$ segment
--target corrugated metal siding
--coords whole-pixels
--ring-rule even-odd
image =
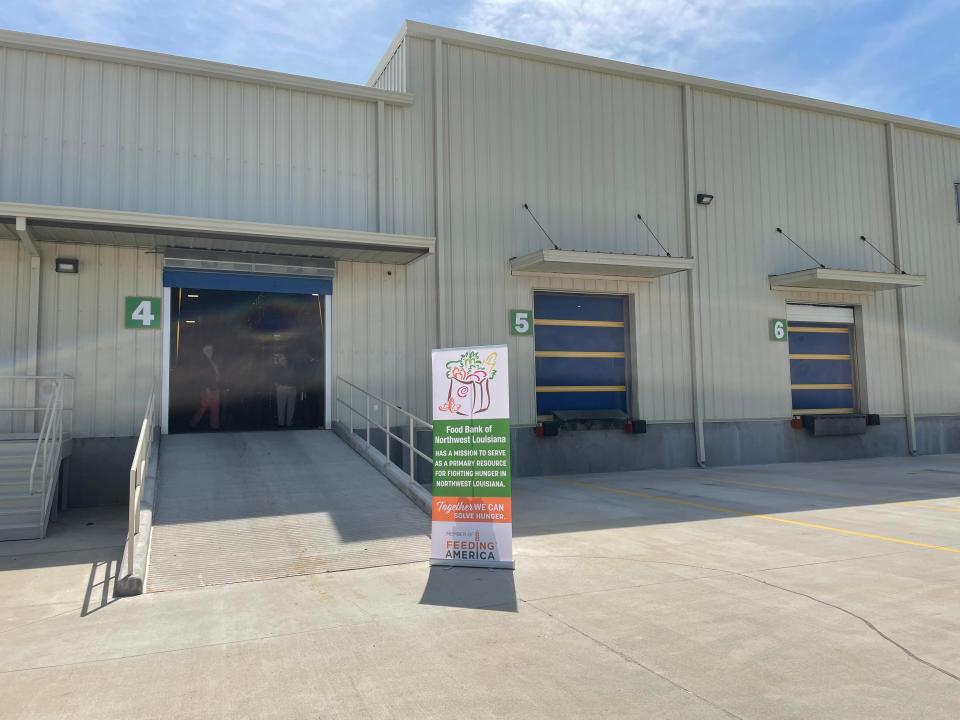
[[[434,346],[435,298],[432,292],[434,269],[431,259],[423,259],[405,266],[346,262],[338,263],[333,296],[334,373],[375,394],[429,420],[431,416],[428,411],[430,364],[429,350]]]
[[[536,415],[533,339],[509,337],[506,317],[510,308],[531,309],[533,288],[631,294],[636,297],[632,352],[641,375],[635,389],[642,416],[651,420],[683,420],[691,416],[686,298],[682,276],[652,284],[553,278],[511,277],[508,259],[541,248],[547,241],[521,206],[527,201],[561,248],[653,253],[656,246],[634,217],[640,211],[672,251],[681,251],[683,222],[679,92],[676,88],[456,47],[445,47],[445,142],[448,155],[448,226],[441,236],[450,238],[442,274],[451,306],[444,311],[449,345],[508,342],[512,353],[512,413],[517,423],[532,423]]]
[[[928,278],[926,287],[904,291],[909,340],[911,383],[915,396],[915,410],[921,414],[960,413],[960,306],[960,231],[953,185],[960,180],[960,141],[936,135],[898,129],[895,136],[903,254],[902,263],[907,271],[926,273]]]
[[[902,413],[895,301],[889,293],[872,296],[769,292],[768,275],[811,267],[813,263],[774,231],[780,227],[828,267],[889,271],[885,262],[858,239],[862,233],[889,255],[893,253],[883,125],[698,91],[693,93],[694,132],[693,147],[695,190],[717,196],[712,206],[695,208],[702,321],[705,409],[706,419],[776,418],[789,415],[789,369],[782,344],[768,342],[767,319],[783,316],[786,298],[863,306],[865,371],[868,379],[870,412]]]
[[[372,85],[380,89],[401,92],[407,92],[406,67],[406,46],[408,42],[416,43],[417,41],[404,38],[400,42],[390,59],[386,63],[380,75]]]
[[[67,407],[74,407],[72,428],[75,437],[135,436],[151,390],[159,388],[161,369],[161,330],[125,330],[123,312],[125,296],[161,296],[161,256],[138,248],[121,248],[90,245],[40,244],[41,252],[40,324],[38,370],[39,374],[69,374],[76,379],[67,383]],[[11,372],[26,355],[30,260],[14,241],[0,241],[0,374]],[[79,258],[81,271],[77,274],[59,274],[53,271],[55,257]]]
[[[385,107],[385,198],[386,214],[384,231],[431,236],[435,235],[434,192],[434,104],[432,46],[429,42],[416,39],[407,39],[385,71],[385,75],[402,77],[402,86],[415,95],[413,106],[405,108],[393,106]]]
[[[0,47],[0,195],[4,200],[367,230],[375,230],[377,208],[376,103],[112,63]]]

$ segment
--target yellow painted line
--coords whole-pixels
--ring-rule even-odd
[[[952,508],[934,505],[930,505],[917,501],[903,501],[869,498],[825,491],[790,487],[761,483],[713,478],[702,478],[689,477],[688,480],[712,484],[720,484],[760,489],[767,489],[790,493],[826,497],[854,501],[872,505],[899,506],[908,506],[939,511],[960,513],[960,508]]]
[[[790,389],[797,390],[852,390],[853,388],[852,384],[846,383],[848,384],[792,384]]]
[[[792,409],[792,415],[809,415],[832,414],[854,414],[854,408],[825,408],[823,409]]]
[[[592,327],[605,327],[620,328],[624,327],[624,322],[620,321],[601,321],[579,320],[545,319],[535,319],[533,324],[544,326]]]
[[[535,357],[542,358],[625,358],[625,352],[573,351],[535,351]]]
[[[852,355],[846,354],[804,354],[790,354],[788,359],[795,360],[850,360]]]
[[[834,533],[927,549],[938,550],[960,555],[960,548],[931,544],[909,539],[854,530],[810,522],[762,514],[750,514],[743,511],[702,502],[652,494],[644,492],[578,482],[560,480],[559,483],[580,488],[625,495],[701,509],[733,516],[738,516],[821,530]]]
[[[960,508],[952,508],[915,502],[911,501],[907,501],[899,504],[911,506],[919,508],[944,512],[956,513],[960,513]]]
[[[788,326],[788,332],[816,333],[839,334],[849,334],[849,328],[841,327],[808,327]]]
[[[557,392],[625,392],[626,386],[536,386],[536,392],[548,393]]]

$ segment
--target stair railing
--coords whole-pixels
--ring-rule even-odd
[[[134,548],[136,537],[140,529],[139,525],[140,509],[144,478],[150,463],[155,423],[155,391],[149,396],[130,470],[128,531],[127,542],[127,575],[133,574]]]
[[[361,436],[367,445],[378,450],[372,441],[378,439],[370,434],[373,429],[383,432],[384,444],[383,454],[389,462],[416,481],[416,463],[418,456],[432,466],[433,458],[416,447],[415,434],[417,429],[432,429],[432,424],[376,395],[368,392],[341,377],[337,377],[336,397],[336,418],[353,436],[356,430],[363,429]],[[403,447],[401,451],[407,455],[409,470],[393,462],[391,452],[391,440]],[[395,433],[393,428],[406,426],[406,436]],[[376,407],[380,409],[378,414],[383,424],[373,415]]]

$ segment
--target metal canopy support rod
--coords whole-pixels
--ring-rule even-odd
[[[862,234],[859,239],[868,245],[879,255],[889,263],[901,274],[905,275],[907,274],[901,267],[882,252]]]
[[[696,442],[697,462],[702,467],[706,466],[706,458],[704,428],[704,412],[702,372],[702,345],[700,307],[699,276],[697,268],[693,266],[687,274],[688,304],[690,319],[690,345],[691,367],[692,405]],[[692,91],[689,85],[683,85],[681,90],[682,94],[682,142],[684,167],[686,251],[687,257],[698,257],[697,248],[697,238],[694,213],[696,209],[693,186],[694,163],[691,144],[693,136]]]
[[[556,251],[562,249],[556,244],[535,215],[527,203],[523,203],[522,207],[523,207],[534,221],[544,235]]]
[[[667,257],[672,257],[670,252],[668,252],[657,236],[653,231],[645,220],[640,213],[636,214],[637,219],[641,222],[663,251]]]
[[[907,429],[908,450],[911,455],[917,455],[915,418],[912,401],[911,377],[904,289],[896,288],[897,318],[904,411]],[[891,122],[887,122],[885,129],[889,198],[894,266],[899,267],[902,262],[901,241],[901,228],[899,208],[895,148],[895,125]]]
[[[790,242],[804,253],[808,257],[816,263],[818,267],[825,268],[826,266],[818,260],[807,251],[782,230],[781,228],[777,227],[776,232],[786,238]]]

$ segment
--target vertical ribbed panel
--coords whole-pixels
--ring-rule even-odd
[[[161,368],[161,330],[125,330],[123,316],[125,296],[161,296],[161,255],[137,248],[41,243],[40,348],[38,374],[69,374],[76,379],[66,384],[65,406],[73,408],[72,430],[75,437],[131,436],[137,434],[150,391],[159,389]],[[27,253],[20,253],[17,242],[0,241],[0,374],[11,374],[27,354],[27,306],[30,261]],[[53,271],[55,257],[74,257],[80,261],[79,274],[59,274]],[[0,386],[0,404],[9,399],[2,396],[8,384]]]
[[[430,419],[426,405],[429,397],[430,349],[433,345],[432,332],[435,322],[435,299],[432,292],[434,272],[433,260],[432,256],[404,266],[369,263],[339,262],[333,296],[334,372],[357,385],[426,419]]]
[[[121,64],[0,47],[0,135],[0,196],[3,200],[366,230],[376,230],[376,103]]]
[[[407,38],[383,75],[403,75],[402,85],[415,96],[413,107],[386,106],[385,111],[386,126],[385,131],[386,210],[385,232],[434,236],[434,192],[433,188],[434,154],[433,117],[434,109],[432,46],[428,41]]]
[[[385,65],[379,77],[373,82],[373,86],[380,89],[401,92],[407,92],[406,67],[406,45],[412,41],[408,38],[403,38],[391,57]]]
[[[926,287],[904,291],[909,343],[911,383],[915,396],[914,406],[918,414],[960,413],[960,306],[960,230],[953,184],[960,181],[960,140],[897,128],[896,134],[896,155],[898,163],[899,199],[903,253],[902,262],[907,271],[927,274]]]
[[[770,291],[767,276],[811,267],[814,263],[774,231],[780,227],[828,267],[888,271],[890,266],[857,238],[863,233],[889,256],[893,253],[883,125],[699,91],[693,92],[695,190],[716,195],[712,205],[695,209],[698,238],[704,368],[705,415],[707,419],[774,418],[790,415],[789,373],[785,345],[768,341],[767,320],[783,316],[786,299],[856,305],[863,307],[864,345],[862,356],[869,392],[870,412],[902,413],[895,300],[888,292],[874,296]]]
[[[546,246],[547,241],[521,206],[528,203],[562,249],[657,253],[656,245],[634,217],[640,211],[674,254],[682,248],[683,209],[680,134],[680,97],[678,88],[452,46],[445,47],[445,142],[448,149],[448,226],[442,235],[451,239],[442,274],[451,306],[444,309],[452,346],[507,341],[512,353],[512,416],[517,423],[532,423],[536,417],[533,339],[508,336],[508,309],[531,309],[533,288],[579,290],[633,295],[636,299],[631,353],[636,370],[633,386],[642,416],[651,420],[688,420],[691,412],[685,298],[681,276],[650,284],[577,279],[512,277],[508,259]]]

